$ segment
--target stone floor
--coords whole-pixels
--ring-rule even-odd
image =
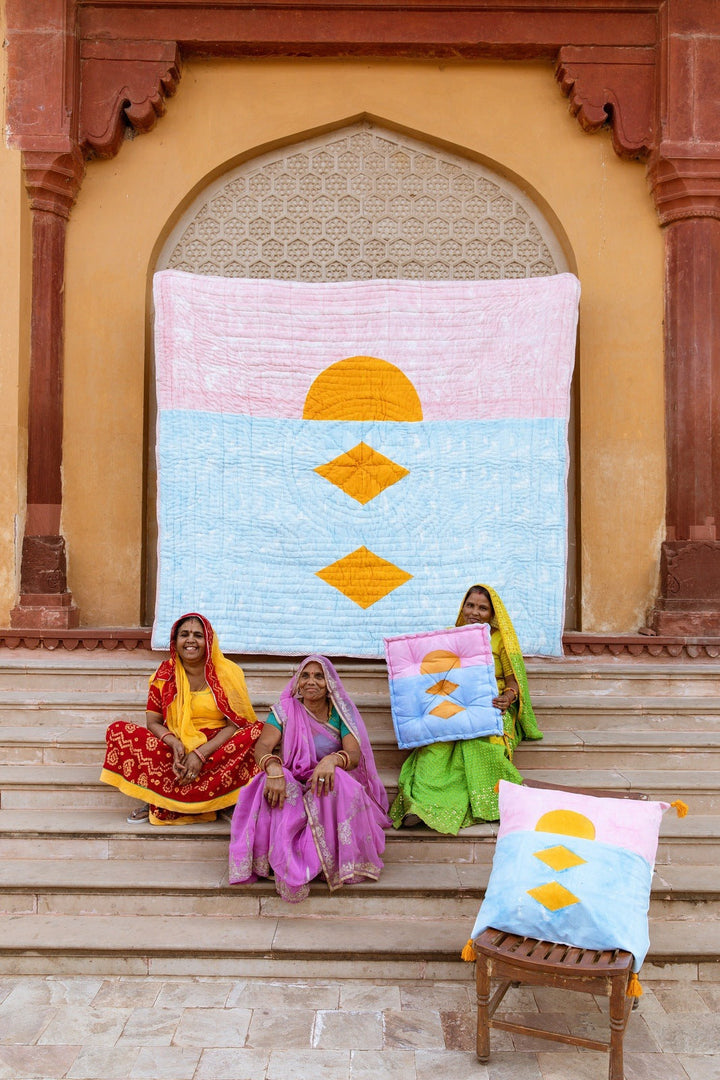
[[[492,1060],[483,1067],[474,1056],[474,988],[469,967],[466,982],[293,981],[218,978],[0,976],[0,1080],[115,1080],[437,1080],[604,1080],[607,1076],[607,1055],[494,1031]],[[647,984],[640,1008],[631,1017],[625,1040],[626,1080],[720,1080],[720,983],[687,981]],[[508,1010],[531,1026],[540,1018],[579,1033],[604,1032],[604,1001],[558,991],[518,989],[508,993]]]

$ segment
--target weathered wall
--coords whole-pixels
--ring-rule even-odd
[[[579,503],[581,536],[582,628],[589,631],[631,631],[641,624],[655,589],[665,490],[662,337],[662,237],[647,190],[643,165],[617,160],[607,134],[585,135],[570,115],[548,64],[257,60],[195,62],[186,66],[178,93],[154,133],[127,143],[113,161],[91,163],[68,232],[66,295],[65,496],[63,525],[69,552],[69,584],[86,625],[136,624],[140,616],[143,512],[143,439],[148,283],[156,253],[169,228],[200,184],[240,158],[366,113],[425,139],[437,140],[510,171],[557,223],[583,287],[581,322]]]
[[[16,536],[22,537],[27,418],[29,302],[30,271],[30,216],[23,184],[20,152],[8,150],[0,141],[0,298],[0,449],[0,604],[0,625],[9,625],[9,614],[16,601],[18,556]],[[0,53],[0,85],[3,89],[2,113],[4,117],[5,66],[6,54],[3,49]],[[0,7],[0,36],[4,37],[4,8]]]

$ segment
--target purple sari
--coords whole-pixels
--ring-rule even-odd
[[[381,857],[385,844],[384,830],[390,823],[387,815],[388,797],[378,775],[366,729],[358,711],[345,690],[332,664],[324,656],[309,655],[285,688],[273,712],[282,725],[282,754],[287,796],[283,808],[269,806],[264,796],[266,773],[260,773],[242,789],[232,818],[229,858],[231,884],[248,883],[274,873],[277,893],[288,902],[298,902],[308,897],[310,881],[322,872],[331,891],[365,879],[377,880],[383,865]],[[312,660],[322,665],[330,698],[345,725],[358,741],[362,752],[358,767],[350,772],[336,768],[333,792],[314,796],[308,784],[317,763],[325,755],[341,749],[340,735],[314,719],[294,694],[300,671]]]

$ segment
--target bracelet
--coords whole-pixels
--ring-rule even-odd
[[[273,760],[278,762],[278,763],[282,768],[282,759],[276,754],[270,753],[263,755],[258,763],[258,766],[262,771],[266,771],[266,766],[268,762]]]
[[[504,690],[504,694],[510,692],[513,696],[509,704],[513,704],[517,700],[518,696],[518,692],[513,687],[509,687]]]
[[[161,737],[160,741],[164,743],[165,743],[166,739],[168,735],[172,735],[172,732],[168,731]]]
[[[350,767],[350,758],[348,753],[344,750],[340,750],[335,752],[337,756],[342,759],[340,764],[342,768],[346,771],[348,771]]]
[[[207,759],[204,754],[199,751],[199,749],[195,748],[192,752],[196,754],[204,765],[207,761]]]

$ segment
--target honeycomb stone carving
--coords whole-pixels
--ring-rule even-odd
[[[157,267],[231,277],[292,279],[312,282],[384,278],[472,280],[548,276],[568,268],[558,241],[537,206],[514,184],[480,164],[365,122],[246,161],[210,184],[190,206],[166,242]]]

